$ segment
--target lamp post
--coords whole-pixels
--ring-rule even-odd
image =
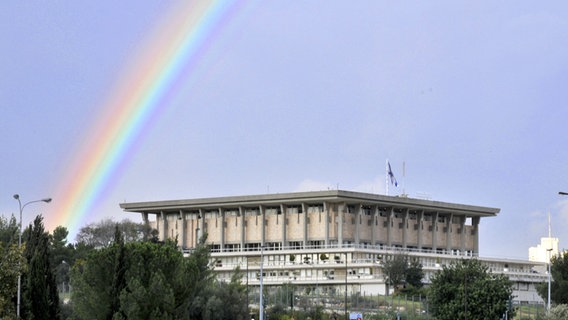
[[[551,262],[550,260],[551,256],[550,254],[552,250],[552,248],[548,249],[547,248],[548,256],[548,286],[547,313],[548,314],[550,313],[551,301]]]
[[[19,204],[19,235],[18,248],[20,248],[22,243],[22,217],[23,209],[28,205],[34,203],[43,202],[47,203],[51,202],[52,198],[46,198],[38,200],[30,201],[22,205],[19,194],[15,194],[14,193],[13,198],[17,200]],[[21,292],[21,271],[19,271],[18,278],[17,304],[17,317],[20,318],[20,314]]]
[[[348,278],[348,266],[347,264],[348,254],[349,253],[345,252],[345,287],[344,306],[344,310],[346,319],[349,319],[349,317],[347,309],[347,296]]]
[[[261,250],[260,269],[260,280],[259,309],[259,319],[262,320],[264,319],[264,310],[263,291],[263,253],[264,245],[261,245]]]

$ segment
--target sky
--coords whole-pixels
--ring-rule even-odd
[[[47,227],[68,226],[72,243],[80,227],[106,218],[140,220],[138,215],[122,212],[118,203],[335,189],[386,194],[385,162],[388,158],[400,187],[388,187],[390,195],[499,208],[498,216],[481,220],[480,233],[480,256],[528,259],[528,247],[537,245],[548,232],[547,215],[551,217],[552,235],[560,239],[560,248],[568,248],[568,198],[557,194],[568,189],[568,107],[568,4],[562,0],[539,3],[532,1],[409,1],[262,1],[208,3],[203,1],[179,9],[177,1],[87,1],[3,1],[0,5],[0,215],[7,217],[20,211],[13,194],[18,193],[23,203],[52,196],[52,203],[31,203],[23,209],[23,224],[28,225],[36,214],[42,214]],[[145,78],[136,73],[155,63],[156,75],[169,67],[171,78],[148,77],[149,84],[139,92],[159,92],[143,120],[111,123],[125,107],[117,96],[135,91],[132,86]],[[200,17],[199,5],[220,9],[221,13],[189,27],[203,31],[201,38],[185,42],[173,36],[193,16]],[[184,42],[195,46],[187,57],[175,52]],[[97,157],[88,176],[82,176],[81,165]],[[98,145],[113,142],[116,155]],[[133,99],[131,109],[137,111],[142,100]],[[169,44],[175,54],[166,55]]]

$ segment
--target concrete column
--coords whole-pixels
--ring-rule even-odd
[[[446,231],[447,229],[446,238],[446,250],[449,252],[451,252],[453,244],[452,239],[453,234],[452,229],[452,227],[453,213],[450,213],[449,217],[448,215],[448,220],[446,223]]]
[[[303,249],[306,249],[307,245],[308,237],[308,214],[307,209],[308,211],[308,206],[304,203],[302,203],[302,209],[304,216],[303,244]]]
[[[147,224],[145,225],[149,224],[149,222],[148,213],[145,212],[141,213],[141,214],[144,224]]]
[[[467,218],[465,215],[459,218],[461,218],[461,222],[460,231],[461,229],[460,238],[460,251],[463,256],[466,250],[466,222]]]
[[[223,252],[224,250],[225,238],[225,213],[222,208],[219,208],[218,210],[218,214],[221,220],[220,231],[220,252]]]
[[[245,241],[245,213],[242,207],[240,205],[239,208],[239,212],[241,227],[240,246],[240,250],[241,252],[244,251]]]
[[[378,205],[374,207],[373,220],[372,219],[371,234],[371,241],[373,246],[377,245],[376,244],[377,234],[377,223],[379,215],[379,207]]]
[[[437,249],[437,237],[438,219],[439,213],[437,212],[432,215],[433,222],[432,220],[432,249],[435,253]]]
[[[344,217],[344,213],[345,207],[342,203],[342,205],[338,205],[338,248],[342,248],[343,246],[343,237]]]
[[[191,244],[192,249],[193,248],[197,248],[198,242],[198,236],[197,234],[199,226],[199,218],[198,220],[199,215],[197,214],[193,217],[192,215],[192,219],[191,219],[189,224],[191,228],[191,232],[192,238],[187,241]]]
[[[408,222],[409,210],[408,208],[404,210],[403,215],[403,229],[402,244],[403,248],[407,248],[408,236]]]
[[[180,242],[180,246],[182,250],[185,248],[186,248],[186,234],[185,221],[186,223],[185,216],[182,210],[179,211],[179,217],[178,222],[180,225],[179,230],[179,235],[178,237]]]
[[[478,256],[479,254],[479,229],[480,217],[478,216],[472,218],[473,230],[474,230],[473,241],[473,254],[474,256]]]
[[[323,204],[324,205],[325,221],[325,235],[324,244],[325,248],[328,248],[329,244],[329,235],[330,229],[329,231],[331,220],[331,216],[330,212],[329,207],[325,201]]]
[[[204,227],[205,227],[205,217],[204,213],[202,209],[199,209],[199,217],[201,217],[199,223],[200,224],[198,234],[198,241],[201,240],[201,239],[203,235],[206,231]]]
[[[282,219],[282,235],[281,240],[282,238],[281,244],[283,250],[286,246],[287,248],[287,236],[286,238],[287,230],[287,208],[285,205],[281,204],[280,207]]]
[[[355,209],[356,212],[354,212],[355,216],[355,244],[358,245],[359,245],[360,241],[360,229],[361,215],[362,207],[359,203]]]
[[[141,213],[141,214],[144,226],[144,240],[148,240],[148,237],[150,236],[149,232],[152,230],[149,227],[149,222],[148,213],[145,212]]]
[[[394,208],[391,208],[387,218],[387,246],[391,247],[392,245],[393,228],[394,212]]]
[[[419,250],[421,250],[423,246],[423,225],[424,211],[420,211],[417,215],[417,246]]]
[[[266,225],[266,220],[265,213],[264,209],[262,205],[259,205],[259,208],[262,220],[261,223],[261,246],[264,246],[265,244]]]
[[[167,215],[162,211],[159,213],[161,214],[162,226],[162,233],[163,237],[161,240],[165,241],[168,237],[167,222]]]

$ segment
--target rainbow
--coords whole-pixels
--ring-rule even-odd
[[[94,119],[93,126],[87,133],[79,150],[72,150],[73,156],[53,197],[50,219],[46,219],[46,227],[52,231],[56,226],[65,226],[70,232],[70,236],[78,231],[85,219],[108,193],[121,174],[121,170],[148,128],[164,109],[181,84],[186,80],[211,42],[238,9],[236,3],[225,1],[200,1],[176,1],[141,48],[132,63],[128,65],[101,108],[102,112]]]

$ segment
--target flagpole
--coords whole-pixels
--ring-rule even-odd
[[[405,197],[406,197],[405,188],[405,170],[406,172],[405,165],[405,161],[403,161],[402,176],[403,177],[402,180],[402,196]]]
[[[385,180],[386,194],[388,197],[389,193],[389,173],[388,164],[389,162],[387,157],[385,165]]]

